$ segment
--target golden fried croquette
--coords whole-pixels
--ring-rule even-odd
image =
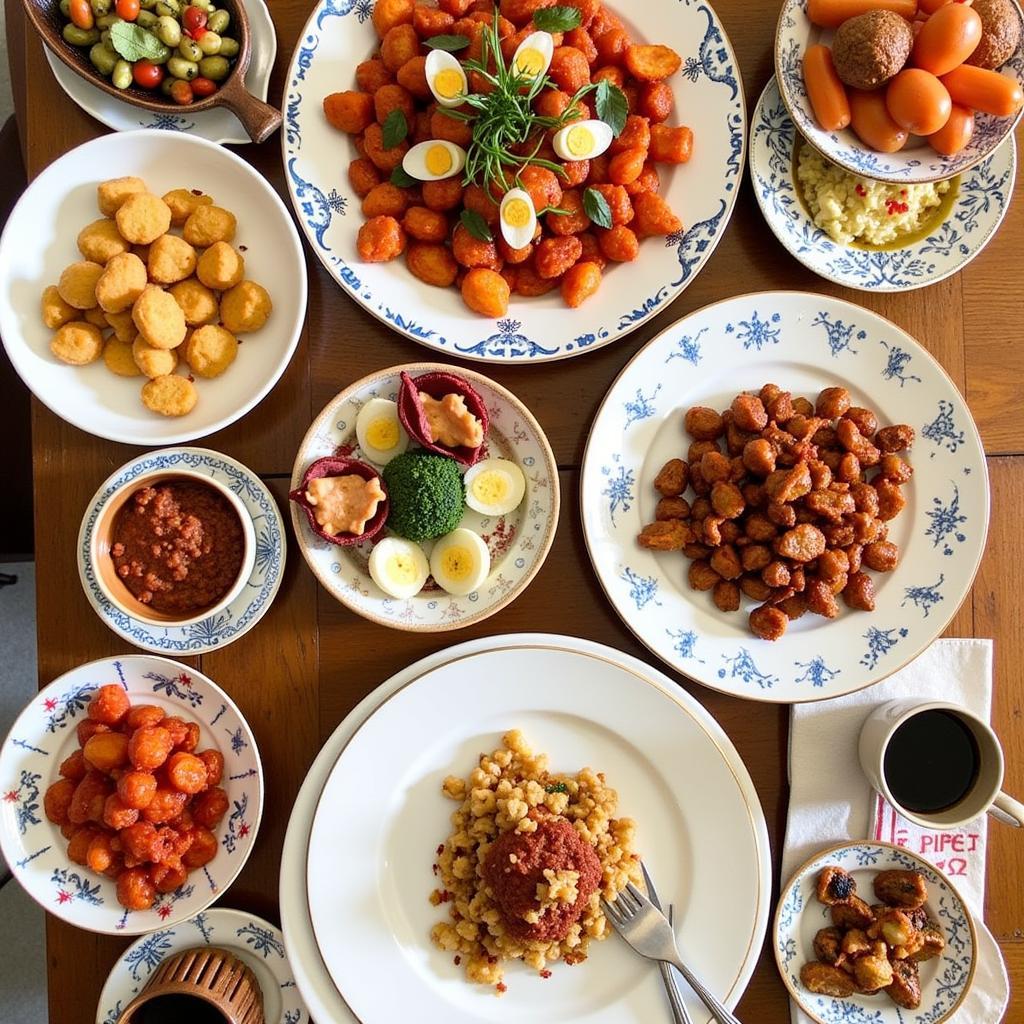
[[[103,339],[101,331],[95,326],[84,321],[72,321],[59,328],[50,341],[51,352],[61,361],[73,365],[86,365],[98,359],[103,349]]]
[[[80,261],[70,265],[62,272],[57,286],[60,297],[69,305],[80,310],[91,309],[97,305],[96,294],[96,285],[104,270],[103,265],[90,261]]]
[[[173,226],[181,227],[198,206],[212,205],[214,199],[208,195],[183,188],[179,188],[166,193],[162,198],[171,210]]]
[[[102,331],[108,330],[109,326],[104,311],[98,306],[91,309],[84,311],[84,314],[80,314],[80,318],[97,327]]]
[[[142,399],[147,408],[165,416],[182,416],[190,412],[196,404],[198,396],[194,384],[182,375],[169,374],[150,380],[142,387]]]
[[[73,320],[80,315],[79,311],[61,298],[58,288],[54,285],[49,285],[44,289],[41,299],[41,313],[44,324],[48,329],[55,330]]]
[[[157,348],[168,349],[174,348],[183,341],[186,328],[185,318],[181,308],[172,295],[156,285],[147,285],[133,306],[133,320],[140,333],[147,342]]]
[[[140,192],[129,196],[118,209],[115,216],[117,227],[122,237],[133,244],[148,245],[168,231],[171,221],[171,211],[163,200],[147,192]]]
[[[119,313],[131,307],[147,286],[148,281],[146,267],[138,257],[132,253],[122,253],[111,258],[96,284],[95,291],[96,299],[104,312]]]
[[[154,282],[164,284],[173,284],[188,278],[196,269],[197,258],[195,249],[187,242],[175,235],[165,234],[156,239],[149,247],[147,266],[150,279]]]
[[[129,245],[121,236],[114,221],[109,218],[101,218],[83,228],[77,238],[78,248],[86,260],[104,264],[115,255],[128,251]]]
[[[122,341],[116,337],[112,337],[105,343],[102,354],[104,362],[108,369],[116,375],[126,377],[138,376],[140,372],[133,355],[132,343]]]
[[[113,217],[119,208],[129,196],[138,193],[144,193],[148,190],[144,181],[137,177],[127,176],[100,183],[97,189],[98,206],[101,213],[106,217]]]
[[[131,345],[131,354],[135,367],[149,378],[155,378],[172,373],[178,365],[179,358],[177,350],[156,348],[148,344],[140,334],[135,339]]]
[[[206,248],[219,241],[231,242],[235,234],[237,223],[235,216],[228,210],[212,205],[199,206],[190,214],[183,227],[183,236],[186,241],[199,248]]]
[[[256,331],[264,326],[272,310],[272,301],[267,291],[260,285],[253,281],[245,280],[223,294],[221,299],[220,314],[223,325],[233,334]]]
[[[104,313],[107,324],[113,329],[118,340],[129,345],[134,339],[137,333],[130,308],[117,313]]]
[[[169,291],[181,308],[188,326],[197,326],[216,321],[220,316],[218,301],[213,292],[193,277],[172,286]]]
[[[235,359],[238,351],[238,343],[233,334],[219,326],[210,324],[199,327],[192,334],[184,348],[184,357],[189,366],[196,375],[206,378],[213,378],[224,372]]]
[[[206,287],[218,291],[226,291],[241,282],[244,276],[244,259],[240,253],[228,243],[220,241],[215,243],[206,250],[199,259],[196,272],[199,279]]]

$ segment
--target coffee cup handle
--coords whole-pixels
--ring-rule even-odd
[[[1007,823],[1019,828],[1024,826],[1024,805],[1001,790],[997,795],[990,810],[1000,812],[994,816]]]

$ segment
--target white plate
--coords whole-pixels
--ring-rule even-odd
[[[413,363],[381,370],[352,384],[328,403],[313,423],[299,447],[290,486],[297,489],[308,467],[319,458],[339,454],[362,458],[355,439],[355,423],[360,408],[373,397],[396,401],[403,369],[414,377],[436,371],[461,375],[481,396],[491,418],[485,443],[488,455],[515,461],[526,475],[527,491],[519,507],[504,517],[485,517],[467,507],[461,524],[482,535],[491,554],[491,573],[480,589],[464,598],[451,596],[438,588],[425,589],[409,600],[396,600],[385,595],[372,580],[366,567],[373,543],[347,547],[331,544],[313,533],[304,510],[294,502],[290,503],[293,528],[307,563],[330,594],[351,609],[374,622],[402,630],[432,632],[462,628],[496,613],[525,589],[544,562],[557,528],[560,494],[557,465],[543,430],[523,403],[510,392],[478,372],[434,363]]]
[[[284,107],[283,156],[293,204],[309,244],[328,271],[358,304],[401,334],[448,355],[492,362],[537,362],[577,355],[623,337],[675,299],[695,278],[725,231],[741,180],[746,128],[744,100],[733,50],[712,8],[699,0],[648,0],[639,11],[618,3],[634,36],[671,45],[683,57],[683,68],[672,82],[676,101],[671,122],[691,125],[695,134],[693,160],[681,167],[660,166],[662,193],[683,222],[685,229],[661,241],[646,240],[636,263],[615,265],[598,293],[578,309],[566,308],[557,290],[542,298],[513,298],[508,316],[493,322],[468,311],[456,289],[436,289],[410,275],[402,259],[391,264],[362,264],[356,253],[356,235],[364,219],[347,177],[348,163],[357,156],[352,142],[325,122],[321,100],[329,93],[353,87],[355,68],[379,43],[369,19],[373,4],[367,0],[320,0],[304,29],[290,65]]]
[[[34,179],[12,212],[0,241],[0,335],[15,369],[34,394],[55,413],[85,431],[111,440],[146,446],[181,443],[221,429],[247,413],[269,392],[288,364],[301,331],[306,305],[306,272],[303,251],[289,213],[272,188],[258,172],[228,150],[191,135],[149,129],[104,135],[65,154]],[[56,282],[63,268],[81,258],[74,240],[82,227],[97,219],[96,185],[112,176],[139,175],[158,196],[175,187],[201,188],[237,215],[238,233],[233,244],[245,247],[246,276],[267,286],[275,308],[263,330],[246,335],[237,360],[219,379],[198,381],[199,400],[193,412],[181,418],[163,417],[146,409],[139,397],[144,378],[117,378],[100,360],[83,368],[58,362],[49,351],[50,332],[40,320],[40,295],[46,286]]]
[[[943,180],[967,170],[991,154],[1013,129],[1024,113],[1024,108],[1014,116],[1001,118],[981,113],[976,113],[974,134],[968,145],[955,156],[945,157],[935,152],[924,138],[913,136],[902,150],[890,154],[878,153],[865,146],[849,128],[836,132],[826,132],[819,125],[812,111],[804,84],[802,68],[803,55],[811,45],[831,42],[833,32],[813,26],[806,14],[808,0],[783,0],[775,40],[775,74],[781,86],[783,100],[800,133],[824,155],[847,170],[879,180],[905,183]],[[999,70],[1020,83],[1024,83],[1024,46],[1019,46],[1017,53]],[[1024,23],[1019,6],[1013,1],[1015,16]]]
[[[229,951],[249,966],[255,974],[263,997],[264,1016],[267,1024],[301,1024],[309,1019],[309,1014],[298,992],[280,930],[262,918],[237,910],[214,908],[172,927],[162,928],[141,938],[125,951],[112,969],[101,994],[96,1015],[96,1024],[117,1024],[125,1006],[145,987],[153,971],[168,957],[184,950],[210,945]]]
[[[488,987],[469,984],[450,956],[431,947],[429,929],[442,916],[429,904],[433,850],[446,833],[451,806],[439,793],[444,776],[468,772],[481,751],[493,749],[505,729],[521,726],[534,748],[551,754],[553,767],[569,770],[589,765],[605,773],[620,795],[619,812],[637,820],[639,849],[656,880],[663,901],[675,903],[678,935],[684,955],[712,989],[731,1004],[737,1002],[758,954],[771,878],[763,838],[763,817],[728,742],[695,700],[656,672],[623,666],[617,652],[596,645],[568,650],[565,638],[541,638],[537,644],[464,656],[420,677],[384,700],[347,742],[323,790],[309,840],[307,884],[310,912],[321,956],[352,1012],[366,1024],[415,1013],[422,1021],[604,1021],[650,1020],[664,1011],[662,981],[617,938],[593,945],[589,962],[577,969],[556,968],[546,981],[518,964],[507,972],[508,994],[498,1001]],[[347,852],[344,871],[338,872],[339,839]],[[690,1008],[705,1019],[699,1001]],[[393,984],[378,984],[383,971]],[[716,842],[705,841],[710,827]]]
[[[121,467],[103,483],[88,506],[80,528],[77,546],[79,576],[90,606],[113,631],[136,646],[155,653],[202,654],[230,644],[256,625],[269,608],[281,584],[286,556],[283,521],[274,497],[260,479],[242,464],[222,454],[201,448],[164,449],[140,456]],[[199,470],[229,487],[239,498],[252,517],[256,540],[256,559],[248,583],[236,600],[218,614],[188,626],[156,626],[133,619],[111,603],[99,587],[90,556],[93,532],[107,502],[122,485],[154,470],[173,470],[177,468]]]
[[[781,892],[773,929],[773,945],[777,964],[787,989],[800,1008],[818,1024],[870,1021],[874,1024],[938,1024],[949,1019],[968,994],[976,967],[977,936],[974,921],[957,890],[944,874],[909,850],[883,842],[865,841],[841,845],[821,852],[800,868]],[[872,880],[880,870],[903,869],[919,871],[926,881],[929,896],[925,905],[929,918],[941,928],[947,946],[941,956],[920,964],[922,998],[920,1007],[914,1011],[896,1006],[884,992],[874,996],[854,995],[844,1000],[810,993],[799,981],[799,971],[806,962],[815,960],[812,945],[816,931],[831,924],[829,908],[818,902],[815,893],[817,875],[826,864],[842,867],[853,875],[860,897],[873,904]]]
[[[837,243],[815,224],[803,200],[795,176],[794,147],[798,137],[773,76],[760,97],[752,118],[749,162],[752,183],[760,208],[776,237],[795,258],[820,276],[851,288],[877,292],[906,291],[936,283],[962,269],[982,251],[999,227],[1012,198],[1016,169],[1016,145],[1012,135],[988,157],[963,173],[954,185],[958,193],[947,219],[930,236],[893,250],[872,250]]]
[[[253,733],[233,701],[211,679],[178,662],[146,654],[96,660],[64,674],[40,692],[17,718],[0,751],[0,848],[11,871],[29,895],[49,913],[87,931],[134,935],[177,924],[201,912],[226,891],[247,861],[259,829],[263,806],[263,772]],[[129,912],[117,902],[114,881],[68,861],[66,840],[43,813],[43,793],[58,777],[59,764],[78,748],[76,729],[96,688],[109,683],[121,683],[135,704],[153,704],[200,726],[199,749],[217,748],[225,758],[222,785],[229,799],[229,811],[215,830],[221,847],[209,865],[191,873],[181,888],[160,897],[150,910]]]
[[[690,314],[647,344],[615,380],[598,413],[588,441],[581,479],[581,501],[585,540],[600,582],[616,610],[641,641],[674,669],[712,688],[750,699],[785,703],[827,699],[865,687],[902,667],[939,636],[969,591],[984,548],[989,510],[987,469],[981,443],[966,404],[947,375],[925,349],[894,324],[858,306],[826,296],[796,292],[767,292],[738,296]],[[892,573],[874,574],[877,602],[874,613],[852,612],[842,605],[839,617],[829,621],[809,613],[790,625],[783,639],[772,643],[753,637],[745,614],[755,606],[746,598],[740,612],[720,613],[707,593],[690,590],[686,577],[689,561],[679,553],[655,553],[635,543],[642,525],[655,519],[654,477],[669,458],[685,456],[690,440],[683,428],[684,411],[695,404],[725,410],[740,390],[756,390],[769,381],[813,400],[825,386],[846,385],[855,404],[874,409],[882,425],[909,423],[917,433],[909,458],[914,470],[904,512],[891,523],[890,538],[900,546],[901,562]]]
[[[219,144],[249,144],[251,140],[236,116],[224,107],[187,114],[176,113],[173,104],[168,103],[168,112],[157,114],[115,99],[74,72],[48,49],[44,48],[45,55],[58,83],[68,96],[85,111],[105,125],[117,131],[135,130],[141,127],[183,132]],[[265,0],[248,0],[246,7],[250,28],[252,56],[246,75],[246,85],[249,92],[265,102],[277,48],[276,32]]]

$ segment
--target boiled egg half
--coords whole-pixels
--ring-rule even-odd
[[[455,596],[465,596],[479,589],[490,573],[490,555],[486,544],[478,534],[469,529],[459,528],[436,541],[430,556],[430,571],[436,583],[447,592]]]
[[[465,475],[466,503],[472,509],[484,515],[493,516],[505,515],[519,506],[525,496],[526,482],[523,472],[514,462],[502,459],[486,459],[473,466]]]
[[[531,243],[536,232],[537,218],[535,207],[529,193],[519,188],[513,188],[504,195],[499,208],[499,221],[502,235],[509,246],[515,249],[523,248]]]
[[[516,49],[511,62],[511,70],[532,81],[544,75],[550,66],[553,57],[554,43],[550,32],[538,31],[528,35]]]
[[[552,139],[552,146],[559,158],[568,161],[577,161],[594,158],[604,153],[612,143],[613,135],[611,127],[603,121],[594,119],[575,122],[570,124],[556,132]]]
[[[423,551],[416,543],[397,537],[387,537],[378,542],[371,552],[368,567],[371,578],[384,593],[396,599],[407,599],[416,595],[425,586],[431,568]]]
[[[405,452],[409,444],[409,438],[400,421],[396,402],[374,397],[364,405],[359,412],[356,422],[356,437],[359,449],[368,460],[376,465],[383,466],[396,456]]]
[[[431,181],[445,179],[460,173],[466,163],[466,152],[460,147],[448,141],[442,140],[430,140],[413,146],[404,156],[402,166],[409,175],[421,181]]]
[[[461,105],[468,91],[467,77],[459,61],[451,54],[443,50],[433,49],[427,56],[424,69],[428,85],[436,101],[444,107],[455,107]]]

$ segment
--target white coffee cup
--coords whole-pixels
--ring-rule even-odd
[[[1001,791],[1004,775],[1004,755],[998,738],[988,723],[958,705],[939,701],[900,700],[877,706],[863,723],[859,740],[859,757],[862,768],[871,783],[901,815],[923,827],[937,829],[950,829],[960,826],[986,812],[999,812],[995,816],[1018,827],[1024,826],[1024,805]],[[891,792],[885,776],[885,755],[890,741],[899,727],[916,715],[929,710],[944,710],[953,714],[969,729],[977,745],[979,765],[976,778],[967,793],[952,806],[935,812],[915,812],[901,805]]]

